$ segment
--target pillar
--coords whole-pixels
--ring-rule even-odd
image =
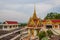
[[[4,24],[2,29],[4,30]]]
[[[37,34],[37,30],[34,30],[34,36],[38,35]]]
[[[29,28],[28,31],[28,35],[31,35],[30,30]]]

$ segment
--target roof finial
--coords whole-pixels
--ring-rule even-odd
[[[34,3],[34,11],[33,18],[37,18],[36,13],[36,7]]]

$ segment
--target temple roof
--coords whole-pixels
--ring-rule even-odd
[[[39,26],[40,28],[40,19],[37,17],[36,12],[36,8],[35,10],[36,7],[34,5],[34,10],[32,18],[31,16],[28,23],[28,27],[38,27]]]
[[[36,7],[34,5],[34,9],[33,18],[36,19],[37,18],[36,11]]]
[[[60,22],[60,19],[51,19],[53,20],[49,20],[52,21],[54,23]],[[46,22],[48,20],[43,20],[43,22]]]
[[[16,21],[4,21],[7,22],[9,24],[18,24],[18,22]]]

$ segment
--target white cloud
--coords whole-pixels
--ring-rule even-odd
[[[24,13],[24,11],[20,12],[19,12],[15,10],[8,10],[11,9],[17,9],[19,7],[20,8],[23,7],[29,11],[31,11],[29,9],[34,7],[34,4],[27,4],[21,5],[23,4],[19,5],[18,3],[18,6],[11,4],[13,5],[10,4],[9,6],[8,4],[4,6],[10,9],[4,9],[0,11],[1,14],[0,17],[4,19],[2,20],[19,20],[17,21],[21,20],[19,21],[25,21],[23,20],[28,21],[29,16],[30,17],[29,13]],[[37,8],[36,12],[37,10],[37,15],[42,18],[45,16],[47,11],[52,8],[52,5],[40,3],[39,3],[37,4],[36,5],[36,10]],[[32,11],[31,14],[33,13]],[[21,9],[19,9],[19,10],[20,10]],[[28,17],[27,18],[27,16],[28,16]]]
[[[35,3],[37,14],[38,16],[43,19],[46,15],[49,9],[50,9],[54,6],[50,4],[38,3],[36,5]],[[27,8],[31,8],[34,7],[34,4],[25,4],[26,9]]]
[[[60,0],[50,0],[53,1],[54,4],[56,5],[60,5]]]
[[[38,16],[39,16],[43,19],[46,15],[49,9],[50,10],[53,6],[49,4],[40,3],[40,4],[35,5],[37,6],[37,10]]]
[[[41,3],[44,3],[50,4],[54,6],[60,5],[60,0],[46,0]]]
[[[3,21],[10,20],[15,20],[20,22],[21,20],[21,22],[25,20],[23,19],[26,19],[26,15],[25,14],[21,12],[17,12],[13,10],[2,10],[0,11],[1,15],[0,13],[0,19],[5,20]]]
[[[20,4],[20,3],[18,3],[18,0],[17,3],[16,2],[13,2],[11,3],[11,2],[8,3],[8,2],[6,3],[6,1],[5,2],[3,1],[0,3],[0,7],[1,9],[0,9],[0,20],[17,20],[17,21],[22,21],[23,22],[23,21],[28,21],[28,19],[32,14],[33,13],[33,10],[34,10],[33,7],[34,7],[34,4],[33,3],[27,3],[27,4],[26,3],[25,4]],[[60,5],[60,0],[48,0],[48,1],[41,2],[39,3],[39,2],[36,2],[36,11],[37,11],[38,18],[39,17],[43,19],[49,11],[49,10],[51,10],[52,8],[54,8]],[[27,16],[29,16],[27,17]],[[33,9],[33,10],[32,9]]]

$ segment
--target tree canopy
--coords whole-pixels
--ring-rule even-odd
[[[27,26],[27,23],[21,23],[18,25],[19,27],[23,26]]]
[[[39,39],[40,40],[44,37],[46,37],[46,35],[45,31],[41,31],[38,35]]]
[[[52,13],[48,13],[46,17],[43,19],[60,19],[60,13],[56,13],[50,12]]]
[[[54,33],[50,30],[47,30],[47,33],[50,38],[53,34]]]

